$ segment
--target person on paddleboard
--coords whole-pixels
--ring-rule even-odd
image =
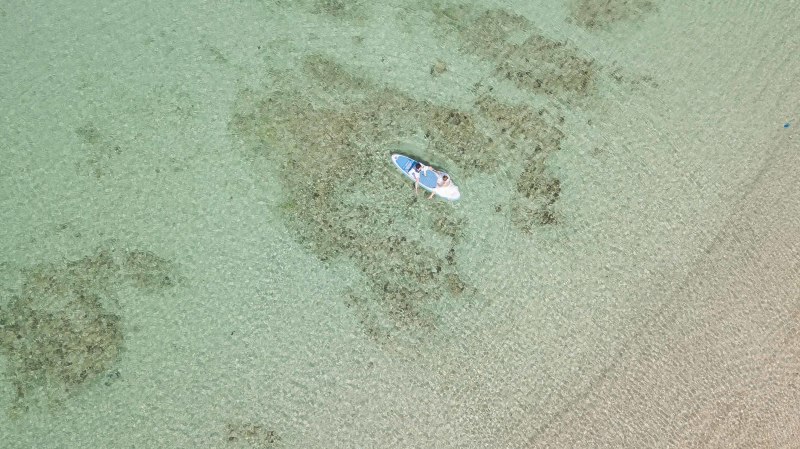
[[[420,163],[421,162],[416,162],[412,169],[408,172],[415,181],[415,194],[418,194],[419,185],[420,181],[420,177],[427,172],[431,168]]]
[[[452,182],[449,178],[449,176],[445,174],[441,174],[437,172],[437,184],[436,186],[428,197],[428,199],[432,199],[438,189],[447,188],[452,186]]]

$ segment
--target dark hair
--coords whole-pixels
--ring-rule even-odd
[[[447,175],[443,175],[442,178],[444,180],[448,180],[449,178],[449,176]]]
[[[422,165],[420,164],[422,163],[416,162],[414,166],[415,169],[421,169]]]

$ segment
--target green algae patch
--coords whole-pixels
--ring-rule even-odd
[[[113,368],[122,354],[125,339],[122,313],[115,291],[126,281],[136,287],[152,290],[165,287],[164,278],[181,279],[170,263],[152,254],[140,251],[117,251],[104,249],[81,259],[60,264],[42,264],[26,271],[18,294],[5,301],[0,309],[0,351],[8,360],[6,378],[12,383],[15,394],[10,412],[14,415],[24,412],[36,404],[58,405],[96,380],[103,380],[111,386],[111,380],[120,377],[119,371]]]

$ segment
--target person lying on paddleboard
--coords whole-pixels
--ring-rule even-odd
[[[421,174],[425,174],[431,168],[427,166],[422,165],[420,162],[416,162],[413,168],[408,172],[415,181],[415,194],[417,194],[419,186],[420,178]]]
[[[448,175],[440,175],[437,171],[437,184],[435,189],[431,193],[428,197],[428,199],[432,199],[438,189],[450,187],[452,185],[452,181],[449,179]]]

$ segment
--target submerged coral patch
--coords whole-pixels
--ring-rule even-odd
[[[276,449],[281,446],[282,440],[279,433],[274,430],[269,429],[260,424],[256,424],[248,422],[237,422],[226,424],[225,440],[232,447],[244,447],[258,449]]]
[[[488,9],[474,16],[474,11],[464,11],[457,19],[459,36],[463,43],[462,49],[488,59],[495,60],[504,58],[506,54],[513,50],[515,41],[519,41],[521,36],[528,36],[531,31],[531,23],[523,16],[512,13],[504,9]]]
[[[27,296],[15,298],[0,316],[2,327],[0,349],[10,357],[16,394],[16,405],[20,406],[34,384],[60,388],[69,391],[109,370],[116,361],[122,348],[123,338],[120,315],[106,311],[102,298],[92,294],[72,290],[60,295],[50,296],[43,292],[38,292],[43,296]],[[40,307],[46,300],[47,308]]]
[[[526,17],[501,9],[489,9],[478,13],[466,8],[455,19],[457,35],[462,44],[462,51],[473,54],[495,63],[494,76],[514,83],[517,87],[526,91],[550,95],[562,95],[572,94],[585,95],[591,92],[597,76],[597,69],[593,60],[585,55],[575,46],[566,42],[555,41],[543,35]]]
[[[427,125],[425,129],[425,136],[434,151],[458,164],[464,174],[468,175],[496,170],[500,163],[500,156],[492,145],[492,139],[479,129],[471,112],[462,111],[451,108],[426,104],[424,110],[427,116],[424,121]]]
[[[590,29],[604,28],[620,21],[627,21],[636,20],[657,9],[655,1],[649,0],[574,0],[570,8],[571,17],[577,24]]]
[[[561,192],[560,181],[548,173],[542,159],[533,159],[524,169],[515,186],[516,190],[519,194],[512,203],[512,222],[523,231],[531,232],[536,225],[552,225],[557,223],[557,213],[554,206]]]
[[[81,147],[86,156],[85,160],[78,164],[78,169],[82,172],[89,172],[98,180],[111,173],[114,162],[122,153],[122,149],[110,139],[106,138],[100,130],[91,123],[88,123],[75,129],[75,133],[81,143]]]
[[[124,329],[122,315],[117,299],[116,290],[130,275],[134,286],[163,286],[164,277],[180,278],[170,263],[150,253],[148,263],[141,263],[140,251],[126,251],[116,252],[107,249],[86,257],[59,265],[43,264],[27,271],[19,293],[6,301],[0,310],[0,352],[8,358],[8,371],[6,376],[13,384],[15,395],[12,406],[12,413],[23,412],[36,403],[58,404],[95,379],[104,379],[108,385],[121,374],[113,368],[120,357],[124,343]]]
[[[509,80],[522,89],[546,94],[567,93],[587,94],[592,89],[595,76],[595,68],[592,60],[582,56],[575,47],[565,42],[554,41],[537,34],[533,34],[520,44],[513,44],[510,48],[507,55],[497,66],[496,70],[498,75]]]

